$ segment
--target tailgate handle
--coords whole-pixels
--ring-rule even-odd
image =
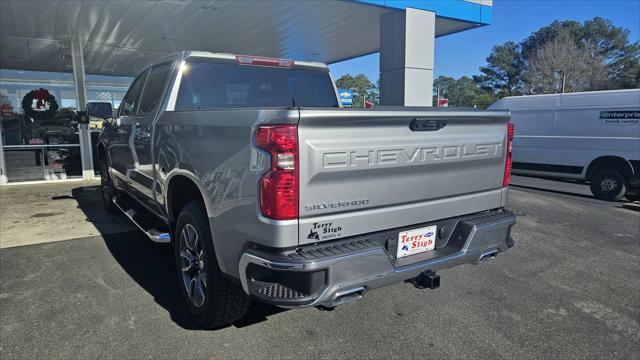
[[[447,123],[447,119],[435,119],[419,118],[415,118],[410,122],[409,126],[412,131],[436,131],[442,129]]]

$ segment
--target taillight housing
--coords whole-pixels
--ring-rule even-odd
[[[506,158],[504,172],[503,182],[502,186],[505,187],[509,186],[510,182],[511,173],[512,165],[512,146],[514,135],[514,126],[512,122],[507,122],[507,131],[506,154]]]
[[[260,206],[263,216],[277,220],[290,220],[298,218],[299,187],[298,178],[298,136],[297,125],[266,125],[258,127],[256,135],[256,146],[270,154],[270,169],[260,177]]]

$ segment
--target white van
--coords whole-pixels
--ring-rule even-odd
[[[509,97],[504,98],[491,105],[489,109],[510,109],[515,127],[515,136],[513,144],[513,173],[518,174],[581,180],[590,184],[591,191],[596,198],[614,201],[622,199],[625,195],[631,200],[638,200],[639,196],[636,192],[640,190],[640,89]]]

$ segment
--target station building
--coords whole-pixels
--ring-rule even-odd
[[[107,101],[118,107],[133,77],[147,64],[158,58],[182,50],[198,50],[325,62],[330,64],[375,53],[380,55],[380,105],[431,106],[434,63],[435,38],[488,25],[492,18],[492,0],[337,0],[315,1],[293,0],[210,0],[206,1],[154,0],[63,0],[2,0],[0,6],[0,184],[94,178],[98,173],[93,148],[99,129],[76,124],[71,120],[74,110],[83,110],[88,101]],[[52,111],[44,99],[55,100],[58,109]]]

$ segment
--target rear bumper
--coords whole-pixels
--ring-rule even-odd
[[[242,255],[239,266],[241,283],[246,293],[267,303],[287,308],[318,306],[332,307],[351,300],[361,298],[367,290],[414,278],[424,271],[435,271],[467,263],[478,264],[483,260],[510,249],[514,244],[509,232],[517,219],[513,213],[502,209],[426,224],[416,224],[412,228],[435,224],[441,229],[451,228],[444,238],[437,241],[436,250],[395,260],[395,244],[398,232],[406,229],[397,229],[381,234],[372,234],[315,246],[303,247],[294,252],[283,253],[252,249]]]

